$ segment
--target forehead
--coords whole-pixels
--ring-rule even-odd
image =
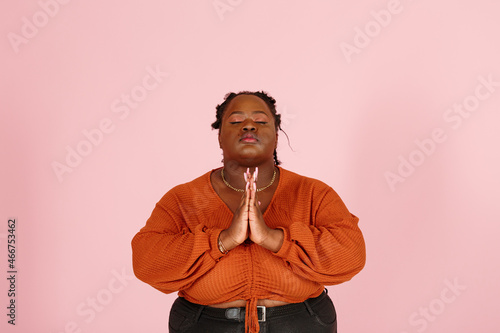
[[[235,111],[264,111],[267,115],[272,116],[272,112],[264,100],[254,95],[240,95],[236,97],[228,104],[224,113],[226,115],[228,115]]]

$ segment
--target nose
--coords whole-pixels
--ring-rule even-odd
[[[255,131],[256,129],[256,127],[253,121],[249,120],[248,120],[244,123],[243,130],[244,131]]]

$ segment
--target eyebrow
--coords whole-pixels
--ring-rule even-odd
[[[252,114],[259,113],[261,113],[267,116],[269,115],[264,111],[258,110],[254,111],[252,111]],[[230,116],[234,114],[244,114],[244,112],[242,111],[235,111],[231,112],[228,116]]]

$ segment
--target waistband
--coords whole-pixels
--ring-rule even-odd
[[[312,313],[311,306],[313,306],[327,297],[327,292],[326,289],[320,295],[314,298],[307,299],[306,301],[299,303],[295,303],[279,306],[271,307],[257,306],[258,322],[264,322],[272,318],[284,316],[288,316],[297,314],[305,310]],[[192,303],[182,298],[181,298],[184,304],[185,304],[201,315],[203,315],[215,318],[222,319],[235,320],[241,322],[245,321],[246,307],[216,308]]]

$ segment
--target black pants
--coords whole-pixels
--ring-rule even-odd
[[[332,302],[325,290],[319,297],[309,299],[302,303],[292,304],[277,307],[267,308],[265,321],[259,321],[260,329],[260,333],[337,333],[336,311]],[[169,319],[169,333],[245,333],[244,312],[239,319],[229,319],[225,318],[226,309],[216,309],[196,304],[189,302],[183,298],[178,297],[172,306]],[[241,312],[245,308],[239,308]]]

